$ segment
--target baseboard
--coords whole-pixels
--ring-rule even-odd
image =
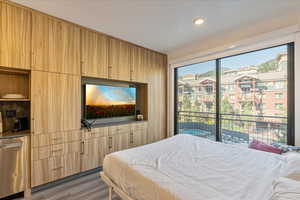
[[[61,179],[43,185],[37,186],[31,189],[33,193],[36,192],[54,187],[64,183],[69,182],[82,177],[85,176],[102,171],[102,167],[98,167],[100,168],[97,168],[83,172],[77,174]]]

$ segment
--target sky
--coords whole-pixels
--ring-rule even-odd
[[[134,88],[121,87],[98,85],[93,85],[87,84],[86,87],[86,104],[89,105],[114,105],[131,104],[135,104],[136,96],[136,89]]]
[[[243,67],[251,66],[255,66],[276,58],[278,54],[287,52],[287,44],[282,46],[267,49],[239,55],[225,58],[221,59],[221,67],[235,69]],[[215,69],[215,60],[196,64],[178,68],[178,75],[180,76],[188,74],[199,74],[207,72]]]

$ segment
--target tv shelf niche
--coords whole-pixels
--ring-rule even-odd
[[[139,114],[143,115],[143,121],[148,121],[148,85],[144,83],[129,82],[123,81],[117,81],[102,79],[83,77],[82,80],[82,119],[85,120],[94,127],[105,126],[112,126],[120,124],[132,123],[137,121],[136,115]]]

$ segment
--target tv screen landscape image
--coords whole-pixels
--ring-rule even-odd
[[[86,119],[93,119],[110,118],[117,117],[134,116],[136,108],[136,88],[123,87],[115,86],[97,85],[87,84],[85,88],[86,92],[85,98],[86,114]]]

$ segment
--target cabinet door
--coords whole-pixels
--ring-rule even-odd
[[[52,180],[51,173],[50,159],[45,159],[41,160],[38,160],[33,162],[31,168],[31,186],[33,187],[50,182]]]
[[[81,171],[84,171],[88,170],[93,169],[99,166],[98,148],[98,140],[96,139],[91,139],[89,140],[84,140],[84,148],[82,156],[81,169]]]
[[[107,153],[107,137],[98,137],[100,138],[95,138],[87,140],[84,141],[84,148],[83,152],[82,157],[81,171],[84,171],[96,168],[102,166],[103,160],[105,156]]]
[[[140,47],[134,46],[132,48],[131,58],[132,66],[132,74],[131,72],[132,77],[132,81],[141,82],[141,83],[145,83],[147,82],[146,75],[146,65],[145,61],[146,57],[146,50]]]
[[[130,81],[131,79],[131,66],[130,57],[131,47],[129,43],[119,40],[110,37],[109,42],[109,78],[112,79]]]
[[[80,120],[81,107],[80,78],[79,76],[61,74],[44,72],[36,71],[32,71],[31,82],[32,87],[31,94],[32,103],[31,105],[33,118],[32,123],[33,130],[35,134],[55,132],[73,130],[79,130],[81,125]]]
[[[108,78],[108,37],[102,34],[98,33],[85,29],[81,29],[81,41],[82,69],[82,75],[90,77],[103,78]]]
[[[31,55],[31,15],[30,10],[5,3],[0,3],[0,62],[0,66],[24,69],[30,69],[31,63],[30,57]]]
[[[75,25],[61,21],[39,13],[37,12],[33,12],[32,17],[32,36],[33,34],[32,47],[33,54],[32,61],[32,68],[35,70],[47,71],[52,72],[80,75],[80,28]]]
[[[124,133],[116,135],[110,136],[108,138],[108,151],[109,153],[123,150],[129,148],[130,132],[128,133]]]
[[[64,177],[70,176],[75,174],[80,173],[81,167],[80,169],[81,157],[79,153],[72,153],[67,155],[64,160]]]
[[[167,124],[166,117],[167,110],[166,103],[166,97],[167,93],[166,88],[166,64],[164,56],[153,52],[149,52],[148,58],[148,68],[147,66],[149,84],[148,85],[148,113],[149,129],[148,142],[154,142],[160,140],[166,137],[166,122]]]
[[[131,147],[135,147],[147,144],[147,140],[148,132],[147,126],[136,126],[134,125],[130,134],[129,142],[130,146]]]

